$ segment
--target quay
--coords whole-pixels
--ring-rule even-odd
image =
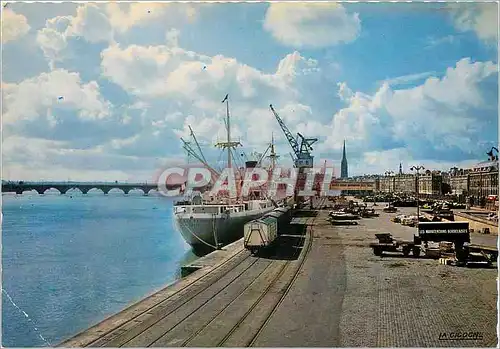
[[[434,259],[374,256],[369,246],[378,232],[389,232],[401,238],[411,238],[417,230],[390,221],[397,214],[414,212],[414,208],[401,208],[398,213],[384,213],[381,206],[375,207],[380,213],[379,217],[361,219],[358,225],[334,226],[327,222],[328,210],[303,212],[293,219],[289,230],[280,236],[277,248],[266,255],[254,256],[244,249],[242,239],[194,262],[185,268],[185,277],[60,344],[64,347],[238,347],[250,346],[271,347],[460,347],[495,347],[497,343],[497,270],[484,268],[474,269],[441,265]],[[471,233],[471,242],[495,247],[497,236]],[[456,333],[479,333],[474,340],[450,340]]]
[[[461,211],[463,212],[458,212],[454,214],[455,220],[457,220],[469,222],[470,228],[472,230],[475,232],[479,232],[498,235],[498,223],[487,219],[487,217],[490,212],[486,211]]]

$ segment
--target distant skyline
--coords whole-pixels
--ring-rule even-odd
[[[282,165],[289,165],[291,149],[268,106],[272,104],[291,131],[320,139],[314,146],[315,165],[320,168],[325,160],[340,170],[343,142],[345,138],[350,176],[397,171],[401,162],[406,173],[411,165],[417,164],[433,169],[447,170],[452,167],[467,167],[487,158],[486,152],[498,144],[498,5],[493,3],[87,3],[9,3],[2,11],[3,76],[2,81],[2,170],[4,179],[27,180],[122,181],[150,181],[166,166],[185,161],[186,156],[178,137],[189,138],[188,124],[192,126],[210,161],[216,162],[222,157],[212,144],[225,136],[223,97],[229,93],[231,113],[232,136],[243,143],[245,153],[265,150],[273,133]]]

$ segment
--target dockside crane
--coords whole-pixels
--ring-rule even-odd
[[[304,198],[297,196],[300,189],[304,188],[306,177],[304,169],[313,167],[313,157],[310,152],[313,150],[312,145],[319,140],[316,138],[307,138],[297,132],[297,138],[294,137],[286,125],[275,110],[271,103],[270,108],[287,139],[292,149],[295,156],[293,157],[294,163],[294,167],[298,169],[297,181],[294,193],[294,200],[300,208]],[[311,207],[314,198],[310,198]]]

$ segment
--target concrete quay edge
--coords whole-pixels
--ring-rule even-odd
[[[120,326],[152,308],[161,301],[168,299],[220,267],[244,250],[243,243],[243,238],[223,247],[222,249],[214,251],[181,268],[190,268],[195,271],[173,282],[132,304],[94,325],[59,343],[56,347],[82,347],[87,346],[101,337],[114,330]]]
[[[482,223],[494,226],[498,228],[498,223],[485,219],[484,218],[475,216],[474,213],[479,213],[484,215],[490,212],[479,212],[470,210],[468,211],[459,211],[454,213],[455,215],[473,220]]]
[[[218,250],[211,252],[206,255],[199,258],[186,265],[181,266],[181,272],[184,270],[190,273],[185,276],[193,274],[194,273],[207,271],[207,268],[215,268],[232,256],[237,253],[244,249],[243,242],[244,238],[240,238],[240,239],[225,246]]]

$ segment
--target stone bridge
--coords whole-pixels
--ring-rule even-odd
[[[51,189],[56,189],[62,194],[66,194],[68,190],[75,189],[80,190],[83,194],[87,194],[90,190],[95,189],[101,190],[104,194],[108,194],[113,189],[121,189],[126,195],[132,190],[139,190],[143,191],[144,195],[148,195],[151,190],[157,190],[157,184],[153,183],[127,183],[111,182],[107,183],[97,182],[36,182],[14,181],[4,181],[2,184],[2,192],[14,192],[17,194],[21,194],[26,191],[30,191],[34,190],[40,194],[42,194]],[[337,190],[349,193],[374,192],[374,187],[372,183],[335,180],[330,185],[330,190]]]
[[[14,192],[17,194],[21,194],[26,191],[30,191],[34,190],[40,194],[44,194],[47,190],[54,189],[58,190],[62,194],[66,194],[70,189],[79,189],[83,194],[87,194],[90,190],[95,189],[101,190],[104,194],[108,194],[113,189],[121,189],[126,195],[132,190],[143,190],[144,195],[148,195],[151,190],[157,190],[157,185],[153,183],[118,183],[120,182],[108,183],[70,182],[26,182],[22,181],[16,182],[2,182],[2,192],[6,193],[9,192]]]

